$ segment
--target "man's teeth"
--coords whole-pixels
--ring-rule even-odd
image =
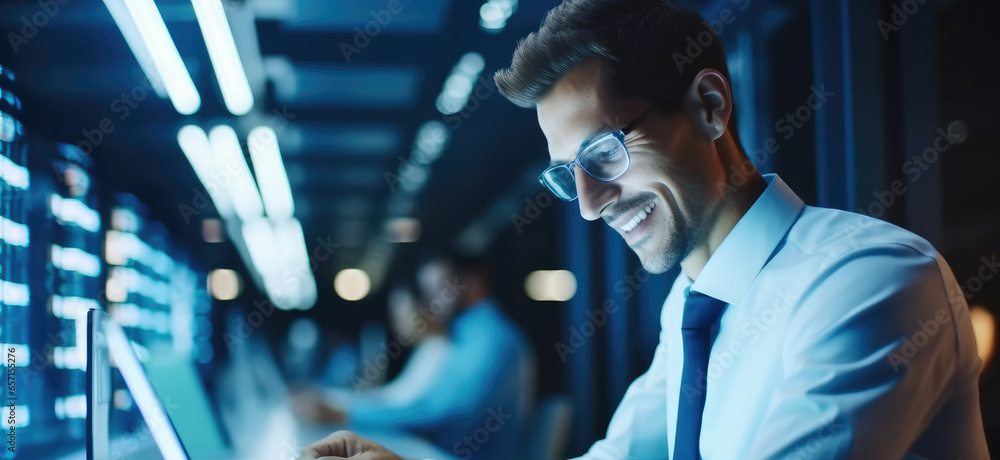
[[[650,214],[656,203],[650,203],[641,210],[627,223],[620,227],[626,233],[632,230]]]

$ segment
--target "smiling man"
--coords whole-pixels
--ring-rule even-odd
[[[536,109],[552,163],[539,178],[559,198],[578,201],[582,218],[604,221],[621,235],[649,272],[662,273],[679,264],[682,269],[663,305],[660,342],[649,370],[629,387],[611,421],[606,438],[595,443],[583,459],[886,459],[989,458],[979,409],[978,376],[981,365],[964,296],[947,264],[928,242],[898,227],[858,214],[807,206],[777,175],[760,175],[740,145],[724,52],[717,39],[694,54],[689,41],[712,31],[696,12],[665,0],[566,0],[549,14],[540,29],[519,44],[510,67],[495,76],[500,93],[519,106]],[[396,457],[349,434],[340,432],[319,447],[345,442],[374,459]]]

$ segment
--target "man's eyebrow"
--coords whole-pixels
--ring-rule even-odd
[[[595,140],[600,137],[613,132],[613,130],[610,126],[602,125],[602,127],[588,135],[581,143],[580,147],[577,153],[578,156],[587,145]],[[551,160],[549,164],[551,166],[565,164],[572,161],[561,161]]]
[[[590,143],[598,138],[607,134],[611,132],[611,128],[605,126],[600,129],[592,133],[585,138],[581,143],[578,153],[582,153],[583,149]]]

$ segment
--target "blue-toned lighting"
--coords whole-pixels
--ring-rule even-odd
[[[276,278],[276,283],[280,283],[283,288],[279,295],[287,298],[286,302],[290,308],[306,310],[312,307],[316,303],[317,293],[316,283],[312,273],[308,251],[305,242],[303,230],[299,221],[295,219],[291,219],[274,224],[275,243],[281,247],[281,270]]]
[[[236,133],[232,128],[226,125],[220,125],[211,129],[209,133],[209,140],[218,163],[218,170],[225,175],[226,180],[218,186],[225,189],[222,193],[228,193],[237,215],[243,221],[252,220],[263,216],[264,209],[260,195],[244,156],[243,151]]]
[[[100,275],[101,269],[100,257],[77,248],[67,247],[63,247],[56,245],[50,245],[50,260],[53,266],[58,269],[80,273],[82,275],[96,278]]]
[[[30,296],[30,291],[28,285],[24,284],[9,282],[10,281],[0,280],[0,304],[3,304],[7,306],[29,306]]]
[[[163,100],[169,97],[161,81],[148,49],[143,42],[142,37],[123,0],[104,0],[104,2],[116,24],[117,24],[125,39],[127,44],[136,58],[140,67],[157,95]]]
[[[205,187],[217,210],[222,218],[229,219],[236,217],[232,201],[227,193],[217,183],[217,178],[218,164],[215,160],[215,155],[208,137],[202,128],[194,125],[186,125],[178,131],[178,142],[183,152],[195,171],[196,175]]]
[[[27,190],[30,183],[30,177],[28,169],[15,163],[5,156],[0,155],[0,180],[15,188],[23,190]]]
[[[228,110],[235,115],[244,115],[252,109],[254,101],[252,92],[239,56],[231,29],[227,20],[222,3],[218,0],[192,0],[196,16],[207,46],[208,52],[220,86],[223,98]]]
[[[80,200],[69,198],[63,198],[56,194],[51,194],[49,200],[49,207],[52,214],[61,224],[72,224],[90,232],[99,232],[101,222],[99,213],[95,210],[90,208]]]
[[[506,25],[507,21],[517,9],[518,4],[518,0],[490,0],[480,8],[480,25],[486,31],[495,33],[501,31]]]
[[[248,137],[248,147],[256,176],[257,182],[263,201],[264,208],[269,219],[281,221],[291,219],[294,214],[294,201],[286,172],[283,163],[276,135],[273,129],[268,126],[262,126],[252,130]]]
[[[482,72],[485,66],[485,62],[482,56],[477,53],[468,53],[462,57],[458,64],[459,68],[461,71],[471,75],[478,74]]]
[[[479,53],[471,52],[463,56],[455,66],[445,82],[441,93],[436,100],[436,107],[443,115],[450,115],[460,112],[465,106],[473,92],[477,80],[485,65],[483,58]]]
[[[145,46],[156,70],[156,75],[147,75],[151,82],[157,80],[161,82],[177,111],[182,114],[187,115],[195,113],[200,107],[201,102],[200,97],[159,12],[153,0],[123,0],[130,17],[144,44],[128,43],[132,50]],[[116,15],[111,3],[118,0],[105,0],[127,41],[135,41],[135,34],[127,34],[123,31],[132,26],[122,24],[118,21],[125,20],[120,13]]]
[[[30,230],[27,225],[15,222],[0,215],[0,240],[13,246],[26,247],[30,244]]]
[[[430,165],[440,157],[450,140],[451,136],[451,132],[445,124],[437,120],[432,120],[424,123],[419,129],[415,140],[411,159],[417,163]]]

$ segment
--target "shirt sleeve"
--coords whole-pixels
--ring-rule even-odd
[[[654,357],[649,369],[630,385],[612,417],[605,438],[595,443],[588,452],[576,460],[668,459],[667,424],[667,353],[662,332],[661,339],[654,353]]]
[[[803,294],[792,313],[791,323],[783,345],[783,375],[748,458],[761,459],[781,458],[840,459],[904,458],[958,387],[975,391],[980,362],[976,354],[966,303],[949,269],[937,255],[928,255],[902,245],[856,249],[829,266]],[[958,436],[975,436],[976,428],[967,424],[954,429]],[[950,452],[941,457],[954,458],[962,453]]]
[[[365,393],[365,397],[391,404],[408,404],[420,399],[426,392],[430,391],[432,382],[440,372],[449,352],[450,344],[446,338],[436,336],[427,338],[417,346],[397,377],[390,382],[382,386]]]

